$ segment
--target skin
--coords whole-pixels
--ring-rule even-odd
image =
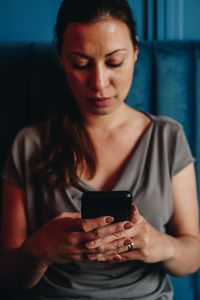
[[[108,216],[90,220],[82,220],[79,213],[63,213],[46,223],[35,234],[29,235],[26,217],[26,195],[24,191],[4,181],[3,204],[2,235],[0,257],[0,278],[5,285],[14,288],[26,289],[35,286],[47,270],[48,266],[54,263],[60,263],[100,261],[109,262],[139,260],[149,263],[159,262],[166,271],[176,276],[183,276],[198,270],[200,263],[200,247],[197,198],[194,165],[190,164],[175,176],[172,181],[172,190],[174,206],[174,212],[169,224],[170,235],[155,230],[140,214],[136,206],[132,206],[132,218],[128,221],[112,224],[113,219]],[[78,24],[72,23],[66,28],[62,54],[59,59],[65,70],[66,76],[84,119],[85,125],[94,143],[96,149],[98,161],[97,173],[91,180],[87,180],[87,174],[83,174],[83,179],[98,190],[104,190],[112,188],[119,177],[134,148],[151,121],[147,116],[128,107],[124,102],[132,81],[134,66],[138,53],[138,48],[133,46],[128,28],[125,24],[118,20],[106,17],[92,24]],[[134,241],[134,250],[129,252],[127,245]]]
[[[87,121],[91,117],[116,113],[116,110],[121,109],[121,105],[124,105],[124,100],[130,88],[132,81],[134,65],[137,58],[138,50],[136,46],[134,50],[127,26],[120,21],[111,19],[104,19],[92,24],[84,24],[71,23],[67,28],[64,35],[64,39],[62,55],[59,59],[65,70],[67,80],[79,106],[81,113]],[[97,105],[95,100],[105,98],[110,102],[106,105]]]

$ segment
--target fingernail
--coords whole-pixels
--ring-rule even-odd
[[[97,258],[95,254],[88,254],[88,259],[92,260],[96,260],[96,258]]]
[[[105,221],[108,225],[109,224],[113,222],[114,220],[114,218],[109,216],[109,217],[106,218]]]
[[[125,229],[129,229],[133,227],[133,224],[129,222],[128,222],[124,224],[123,228]]]
[[[91,249],[95,247],[95,245],[94,241],[89,241],[85,243],[85,247],[89,249]]]
[[[124,245],[128,245],[132,243],[132,240],[131,239],[127,239],[124,241]]]
[[[115,256],[113,259],[113,261],[118,262],[120,262],[121,261],[121,257],[119,256]]]
[[[137,211],[137,208],[133,203],[132,207],[133,213]]]

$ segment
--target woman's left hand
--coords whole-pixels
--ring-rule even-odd
[[[89,254],[88,257],[91,260],[101,261],[108,262],[120,261],[122,262],[132,260],[139,260],[148,263],[154,263],[167,260],[173,255],[174,248],[170,241],[167,235],[163,233],[158,231],[149,224],[140,214],[136,206],[134,204],[132,207],[132,216],[130,221],[133,225],[133,227],[123,232],[117,233],[117,223],[108,226],[103,230],[109,230],[109,235],[103,238],[98,238],[95,240],[87,242],[85,245],[88,249],[94,248],[98,249],[96,254]],[[127,245],[132,243],[132,247]]]

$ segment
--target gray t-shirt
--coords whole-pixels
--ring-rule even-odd
[[[181,126],[175,121],[166,117],[160,117],[150,116],[152,121],[133,151],[132,155],[124,169],[113,190],[130,190],[133,194],[133,202],[147,221],[158,230],[162,232],[166,232],[166,226],[173,212],[173,206],[171,186],[172,177],[194,160],[191,153]],[[138,261],[128,261],[130,262],[109,264],[95,262],[85,263],[54,264],[50,266],[37,286],[28,291],[18,294],[19,299],[27,300],[80,299],[91,299],[95,300],[102,299],[112,300],[121,299],[138,299],[145,300],[172,299],[173,292],[170,280],[159,264],[149,264]],[[81,205],[81,196],[84,191],[95,190],[82,179],[77,186],[54,188],[47,187],[39,178],[33,166],[41,151],[43,137],[44,125],[39,125],[21,130],[15,139],[8,157],[2,176],[7,181],[25,190],[26,194],[26,209],[28,226],[30,234],[36,231],[43,224],[52,218],[65,211],[71,212],[80,211]]]

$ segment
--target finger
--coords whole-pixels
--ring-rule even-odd
[[[132,231],[131,230],[133,226],[133,225],[131,222],[127,221],[123,222],[120,222],[95,230],[91,236],[91,241],[86,242],[85,247],[89,248],[94,248],[99,247],[110,242],[115,241],[113,240],[118,240],[124,237],[128,237],[132,235]]]
[[[100,217],[91,219],[82,219],[82,229],[84,232],[88,232],[94,230],[98,228],[105,227],[105,226],[110,224],[114,222],[114,218],[110,216],[102,216],[104,217]]]
[[[143,260],[143,258],[139,250],[136,249],[131,251],[127,251],[127,247],[124,247],[118,250],[120,251],[117,253],[106,255],[99,254],[98,256],[92,255],[94,254],[88,255],[88,256],[91,261],[109,262],[123,262],[137,260]],[[93,258],[94,257],[96,258]]]
[[[140,214],[138,209],[136,205],[132,205],[131,208],[131,216],[130,221],[134,224],[135,224],[143,220],[143,218]]]
[[[118,255],[121,253],[123,253],[127,251],[127,246],[122,246],[124,247],[121,247],[117,249],[108,251],[105,253],[95,253],[97,254],[93,253],[92,255],[92,253],[87,255],[90,260],[92,260],[103,261],[104,259],[105,258],[113,256]]]
[[[99,227],[102,227],[107,225],[114,221],[114,219],[113,218],[108,216],[109,217],[101,217],[94,219],[82,219],[78,218],[66,217],[58,218],[62,224],[63,228],[64,231],[69,232],[67,231],[82,232],[88,232]]]
[[[59,262],[61,263],[76,262],[88,262],[90,261],[87,256],[88,255],[83,254],[85,253],[81,254],[77,254],[71,253],[67,255],[67,256],[66,258],[64,254],[63,256],[60,260]]]
[[[95,248],[98,252],[99,253],[104,254],[108,255],[107,254],[119,253],[118,250],[123,247],[124,251],[127,251],[128,247],[129,244],[133,243],[132,239],[130,238],[121,238],[123,239],[116,240],[110,243],[109,243],[97,248]]]
[[[98,248],[89,249],[85,247],[85,243],[88,238],[88,233],[80,232],[71,232],[66,235],[63,236],[59,236],[59,242],[62,246],[62,248],[64,251],[65,252],[71,252],[77,254],[83,254],[96,253],[98,252]]]
[[[83,246],[85,245],[79,244],[80,245],[75,245],[71,244],[71,245],[68,244],[67,248],[66,246],[66,251],[67,253],[71,253],[72,256],[72,254],[75,255],[82,255],[91,254],[95,254],[97,253],[97,249],[88,249]]]
[[[136,251],[129,252],[125,252],[118,254],[114,254],[106,256],[99,257],[96,261],[103,262],[124,262],[128,261],[141,260],[140,255],[138,250],[134,250]]]
[[[138,249],[136,249],[132,251],[129,251],[121,253],[120,252],[121,262],[123,262],[131,260],[141,260],[139,261],[143,260],[141,253],[142,252]]]
[[[104,247],[96,248],[98,252],[95,254],[96,253],[90,254],[88,254],[88,258],[89,258],[92,260],[96,259],[97,260],[101,258],[102,257],[123,253],[135,249],[135,243],[129,238],[124,240],[124,239],[116,241],[107,245]]]
[[[88,259],[91,261],[106,262],[113,263],[120,262],[121,260],[121,255],[119,254],[114,254],[110,255],[104,256],[99,256],[99,257],[94,259],[90,258]]]
[[[81,220],[81,213],[79,212],[63,212],[61,213],[54,218],[54,220],[58,219],[67,218],[80,218]]]

